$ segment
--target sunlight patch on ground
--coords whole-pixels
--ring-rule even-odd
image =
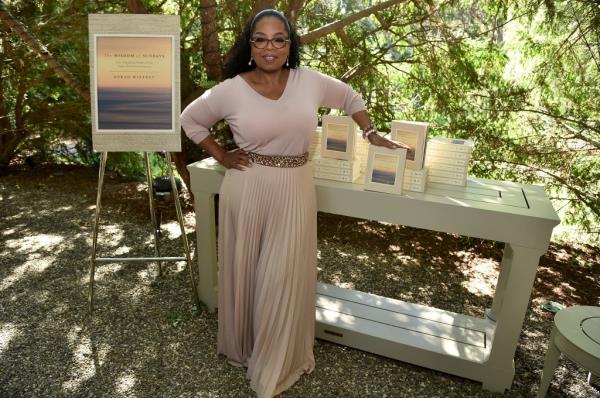
[[[117,379],[115,385],[117,393],[121,396],[128,397],[132,395],[134,387],[137,381],[137,379],[134,374],[131,370],[125,370]]]
[[[478,296],[494,296],[495,286],[489,282],[490,275],[496,275],[496,262],[492,260],[478,258],[470,260],[475,263],[475,267],[462,267],[460,270],[467,279],[461,283],[461,286],[471,293]]]
[[[76,392],[78,388],[81,384],[95,375],[96,371],[95,365],[93,359],[93,353],[90,339],[86,336],[80,336],[82,327],[76,326],[70,330],[67,336],[68,343],[73,353],[73,364],[69,370],[69,378],[63,383],[62,387],[65,392],[72,393]]]
[[[18,337],[23,333],[15,324],[11,323],[5,323],[0,326],[0,355],[9,347],[10,341],[16,337]]]
[[[38,234],[15,239],[10,239],[6,241],[6,246],[17,251],[19,253],[29,253],[44,249],[44,250],[51,251],[64,240],[64,237],[59,235],[43,234]]]
[[[150,286],[147,284],[143,284],[145,285],[140,285],[136,286],[131,289],[130,288],[126,294],[125,292],[125,296],[128,297],[137,302],[141,302],[144,297],[148,297],[150,294]]]
[[[0,282],[0,292],[8,288],[25,277],[30,276],[34,273],[40,273],[47,269],[55,260],[55,257],[47,254],[36,253],[32,253],[27,261],[13,269],[11,273]],[[19,249],[15,250],[19,252]]]
[[[161,229],[163,236],[167,238],[168,239],[176,239],[181,237],[181,229],[178,222],[173,222],[167,223],[161,225]]]
[[[109,264],[96,264],[94,276],[94,279],[96,282],[114,274],[122,269],[123,269],[123,263],[111,263]],[[89,282],[89,266],[87,270],[80,278],[78,282],[82,285],[87,285]]]
[[[395,257],[404,265],[406,265],[412,262],[414,262],[414,259],[410,256],[405,255],[401,254],[396,254]]]
[[[102,245],[99,244],[100,247],[106,245],[112,247],[119,246],[124,238],[124,232],[123,228],[117,225],[101,225],[99,229],[98,239],[100,244],[101,241]],[[91,245],[91,239],[90,242]]]
[[[354,283],[350,282],[342,282],[339,275],[332,275],[331,280],[332,284],[338,287],[348,289],[354,289],[355,287]]]
[[[386,273],[386,278],[390,280],[392,280],[398,282],[400,281],[400,277],[397,275],[388,273],[387,275]]]
[[[124,246],[119,247],[115,250],[114,255],[117,256],[122,256],[130,252],[132,249],[131,247],[127,246],[124,245]]]
[[[2,235],[7,236],[15,233],[16,231],[17,230],[10,228],[12,229],[8,229],[1,232]]]
[[[351,254],[343,252],[344,251],[337,250],[337,254],[342,257],[350,257],[351,255]]]
[[[145,283],[147,283],[151,282],[156,278],[158,270],[158,265],[154,262],[151,264],[147,264],[146,268],[142,269],[137,272],[138,278]],[[163,261],[163,265],[164,267],[164,263]]]

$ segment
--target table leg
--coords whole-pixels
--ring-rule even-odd
[[[510,244],[506,243],[503,253],[498,280],[491,309],[486,312],[486,316],[493,321],[496,321],[501,308],[504,296],[506,293],[508,277],[512,263],[513,256],[513,252]]]
[[[218,283],[217,246],[217,238],[215,220],[215,194],[198,192],[194,196],[196,217],[197,223],[196,228],[198,267],[199,276],[198,291],[198,295],[200,299],[208,308],[212,312],[217,308],[218,304],[217,287]]]
[[[551,334],[547,352],[545,358],[544,366],[541,378],[541,381],[537,396],[539,398],[545,397],[555,370],[559,362],[560,356],[561,354],[554,342],[554,338],[556,331],[555,327],[553,327]]]
[[[496,392],[502,392],[511,386],[514,376],[514,356],[527,309],[540,256],[544,254],[545,250],[536,249],[513,245],[507,250],[512,250],[512,260],[507,273],[503,278],[503,283],[510,287],[510,291],[501,297],[502,301],[499,306],[496,321],[496,327],[489,359],[486,363],[486,377],[483,382],[484,389]]]

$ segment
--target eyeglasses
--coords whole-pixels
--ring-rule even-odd
[[[268,39],[260,37],[257,37],[250,40],[253,46],[258,49],[262,49],[266,48],[269,42],[270,42],[275,49],[280,49],[286,46],[286,44],[291,42],[291,40],[280,37],[277,37],[272,39]]]

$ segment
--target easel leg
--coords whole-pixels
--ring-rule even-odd
[[[186,256],[187,266],[189,273],[194,300],[199,309],[200,302],[196,285],[189,245],[186,234],[182,212],[180,204],[178,192],[174,176],[170,152],[165,152],[171,183],[174,201],[182,238],[184,251]]]
[[[146,173],[147,178],[149,201],[149,207],[151,216],[151,220],[154,236],[154,251],[155,257],[159,258],[159,252],[158,229],[159,227],[156,222],[156,215],[154,210],[153,189],[152,177],[150,164],[149,159],[148,152],[144,152],[144,156]],[[157,260],[158,268],[158,275],[162,277],[162,262],[159,260]]]
[[[101,195],[103,186],[103,182],[107,158],[107,152],[102,152],[100,158],[99,173],[96,204],[95,215],[95,220],[93,228],[92,253],[91,257],[89,291],[89,311],[92,315],[94,300],[94,283],[95,265],[97,250],[97,241],[99,226],[99,217],[101,206]]]

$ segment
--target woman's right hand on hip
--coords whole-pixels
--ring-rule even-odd
[[[245,167],[251,167],[250,159],[248,153],[242,149],[237,149],[230,152],[225,152],[220,163],[228,169],[232,168],[243,171],[245,170]]]

